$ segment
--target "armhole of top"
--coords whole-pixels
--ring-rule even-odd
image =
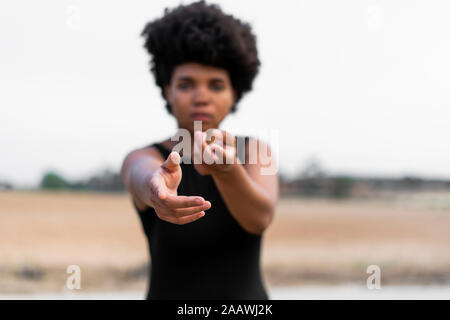
[[[153,144],[149,146],[154,147],[159,151],[164,160],[167,159],[167,158],[171,152],[171,151],[165,148],[162,144],[158,143],[153,143]]]

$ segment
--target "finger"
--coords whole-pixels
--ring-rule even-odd
[[[202,155],[203,135],[202,131],[195,131],[194,134],[194,163],[201,163]]]
[[[193,222],[205,216],[205,212],[203,211],[201,211],[201,212],[184,217],[177,218],[168,216],[164,218],[167,221],[175,224],[182,225]]]
[[[218,159],[213,153],[210,145],[207,144],[206,141],[203,141],[203,159],[206,164],[210,165],[216,163],[218,163]]]
[[[171,195],[167,195],[166,199],[162,199],[165,206],[172,209],[181,208],[185,208],[203,205],[205,202],[204,198],[199,196],[185,196]]]
[[[213,129],[212,131],[211,129],[211,136],[209,140],[207,141],[212,141],[208,144],[215,143],[216,143],[220,145],[223,145],[223,135],[222,130],[217,129]]]
[[[224,163],[225,155],[226,154],[225,151],[222,146],[216,144],[213,144],[209,147],[211,148],[211,152],[218,160],[222,160],[220,162],[220,164],[223,164]]]
[[[235,136],[230,133],[226,131],[222,131],[223,135],[223,139],[225,142],[225,146],[235,146],[236,140]]]
[[[203,132],[201,131],[195,131],[194,134],[194,152],[200,152],[203,144],[204,138]]]
[[[194,207],[186,208],[175,209],[174,212],[173,212],[176,217],[182,217],[191,215],[196,213],[199,212],[210,209],[211,207],[211,203],[208,201],[203,204],[204,205]]]
[[[219,145],[217,145],[213,143],[214,144],[209,145],[208,150],[209,148],[209,154],[207,155],[213,159],[211,161],[216,164],[222,164],[224,163],[223,158],[223,153],[224,155],[223,148]]]
[[[235,145],[235,137],[230,133],[224,130],[216,129],[212,129],[212,134],[215,138],[213,142],[208,145],[216,144],[224,148],[225,149],[228,147],[234,147]]]
[[[235,142],[235,136],[230,133],[224,130],[218,129],[213,129],[212,132],[212,136],[214,136],[215,137],[214,142],[218,142],[218,144],[223,146],[224,144],[227,146],[234,146]]]
[[[207,141],[207,136],[206,132],[197,131],[194,133],[195,137],[194,144],[194,161],[200,164],[204,163],[210,165],[218,162],[219,160],[213,153],[210,146],[216,143],[221,144],[221,135],[220,130],[216,129],[211,132],[214,133],[216,137],[213,142],[209,144]],[[220,133],[220,135],[217,134]]]
[[[180,156],[177,151],[172,151],[167,158],[161,166],[169,172],[174,172],[178,169],[180,162]]]
[[[233,147],[229,146],[224,148],[223,146],[213,144],[212,146],[211,144],[211,149],[213,153],[218,159],[222,161],[221,163],[232,164],[236,163],[235,162],[235,150]]]

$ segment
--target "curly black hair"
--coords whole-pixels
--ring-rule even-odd
[[[252,82],[258,73],[260,65],[256,44],[256,37],[252,32],[250,25],[222,12],[221,8],[215,4],[206,4],[203,0],[186,5],[181,5],[171,10],[165,7],[164,16],[146,24],[141,34],[145,39],[144,47],[152,57],[150,64],[150,70],[154,75],[156,83],[161,89],[161,93],[166,102],[167,112],[172,113],[171,108],[164,94],[164,86],[170,84],[172,73],[176,66],[188,62],[195,62],[224,69],[228,71],[233,89],[236,91],[236,100],[230,112],[235,112],[237,104],[245,93],[252,89]]]

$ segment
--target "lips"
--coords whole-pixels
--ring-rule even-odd
[[[210,114],[204,113],[194,113],[190,116],[194,119],[192,120],[203,121],[207,121],[211,120],[212,116]]]

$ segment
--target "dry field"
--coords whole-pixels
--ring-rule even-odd
[[[369,265],[378,265],[381,269],[382,284],[425,284],[450,282],[450,209],[410,205],[413,200],[410,196],[405,204],[370,201],[336,201],[293,199],[281,199],[274,221],[265,233],[263,241],[262,264],[264,278],[269,286],[311,284],[357,283],[364,285],[368,276],[366,270]],[[2,191],[0,195],[0,293],[50,292],[64,290],[68,275],[66,269],[68,265],[80,265],[82,274],[82,288],[89,291],[126,290],[145,290],[147,279],[147,245],[137,216],[127,194],[103,194],[83,193]]]

